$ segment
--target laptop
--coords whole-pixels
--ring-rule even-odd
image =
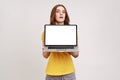
[[[50,25],[46,24],[45,26],[44,24],[44,41],[45,39],[44,44],[44,48],[46,52],[76,52],[78,51],[78,47],[77,32],[77,25],[71,24],[73,25]]]

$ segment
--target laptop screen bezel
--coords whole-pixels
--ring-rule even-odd
[[[77,37],[78,37],[77,32],[77,25],[76,24],[64,25],[55,25],[45,24],[44,26],[44,46],[77,46],[78,44],[78,42]],[[45,44],[46,42],[46,26],[76,26],[76,44],[74,45],[47,45]]]

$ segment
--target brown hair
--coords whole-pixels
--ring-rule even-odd
[[[70,21],[69,18],[67,11],[67,10],[64,5],[60,4],[59,4],[55,6],[54,6],[51,12],[50,19],[50,24],[53,25],[54,25],[56,21],[55,16],[56,11],[57,7],[62,6],[65,10],[65,14],[66,14],[65,18],[64,25],[68,25]]]

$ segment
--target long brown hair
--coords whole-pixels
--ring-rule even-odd
[[[65,14],[66,14],[64,22],[64,25],[68,25],[70,21],[69,18],[67,11],[67,10],[64,5],[60,4],[59,4],[55,6],[54,6],[51,12],[50,19],[50,23],[51,25],[55,25],[56,21],[55,15],[57,7],[62,6],[65,10]]]

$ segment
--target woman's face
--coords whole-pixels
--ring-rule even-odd
[[[56,10],[56,14],[55,15],[57,23],[64,23],[65,17],[66,13],[65,15],[65,10],[62,6],[58,6]]]

